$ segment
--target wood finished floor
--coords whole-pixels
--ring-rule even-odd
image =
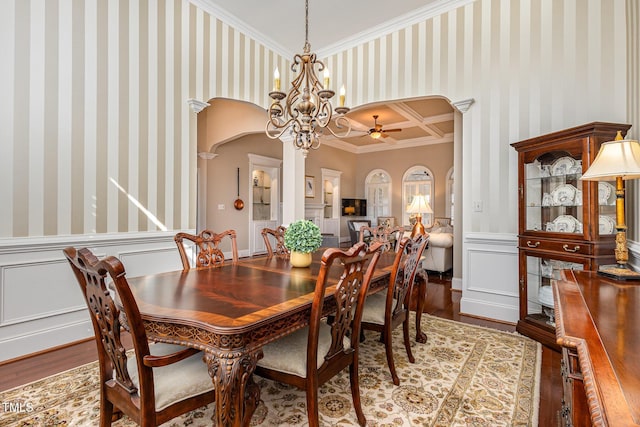
[[[97,355],[94,340],[89,340],[71,345],[61,347],[25,358],[1,363],[0,368],[0,392],[97,360]],[[441,280],[437,274],[429,275],[429,282],[424,312],[439,317],[471,324],[494,328],[511,332],[515,331],[515,325],[507,324],[461,315],[459,311],[460,291],[451,290],[451,277],[445,277]],[[560,426],[560,414],[562,397],[562,384],[560,372],[561,354],[543,345],[543,351],[541,372],[539,426],[544,427],[551,427]]]

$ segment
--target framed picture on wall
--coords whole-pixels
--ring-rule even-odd
[[[313,176],[305,176],[305,197],[308,198],[314,198],[315,196],[315,181]]]

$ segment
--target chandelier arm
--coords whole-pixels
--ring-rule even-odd
[[[277,128],[279,127],[274,128],[270,128],[271,122],[272,121],[268,121],[265,128],[265,132],[269,139],[279,139],[284,133],[288,128],[288,125],[287,127]],[[276,133],[271,133],[274,132]]]
[[[347,129],[343,132],[334,132],[331,128],[327,126],[325,129],[327,129],[334,137],[339,138],[344,138],[346,137],[350,134],[351,128],[350,122],[344,117],[340,116],[336,118],[334,122],[340,130],[343,126]],[[343,122],[346,124],[341,124]]]

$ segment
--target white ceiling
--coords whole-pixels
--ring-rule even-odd
[[[341,50],[340,46],[357,44],[357,40],[367,40],[423,20],[468,3],[474,0],[403,0],[399,1],[381,0],[309,0],[309,40],[312,49],[320,59]],[[285,57],[291,57],[296,53],[301,53],[304,44],[305,30],[305,0],[190,0],[191,2],[264,44]]]
[[[469,3],[475,0],[309,0],[309,40],[312,50],[321,58],[326,57],[372,39]],[[354,153],[368,152],[449,142],[453,142],[453,108],[447,101],[437,97],[379,103],[354,107],[346,116],[352,124],[352,131],[349,137],[338,140],[330,136],[323,137],[323,142]],[[269,48],[286,57],[292,57],[296,53],[301,53],[304,43],[305,0],[189,0],[224,22],[259,41]],[[368,130],[373,127],[373,114],[379,115],[378,122],[384,129],[399,128],[403,131],[386,134],[385,138],[374,140],[366,135]]]

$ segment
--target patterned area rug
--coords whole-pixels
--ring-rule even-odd
[[[423,315],[423,330],[429,335],[427,344],[411,343],[416,363],[409,364],[402,344],[401,327],[394,332],[394,355],[401,386],[394,386],[387,368],[383,345],[378,340],[378,335],[368,331],[361,348],[360,377],[363,408],[370,426],[537,426],[541,353],[540,343],[519,335]],[[92,363],[0,394],[0,425],[5,426],[94,426],[99,424],[98,372],[96,363]],[[252,419],[253,426],[307,425],[305,398],[304,392],[278,383],[257,378],[262,400]],[[321,387],[319,397],[321,424],[328,426],[358,425],[352,406],[348,374],[346,370]],[[164,426],[210,426],[213,413],[213,404],[167,422]],[[125,417],[112,425],[120,427],[135,426],[133,422]]]

